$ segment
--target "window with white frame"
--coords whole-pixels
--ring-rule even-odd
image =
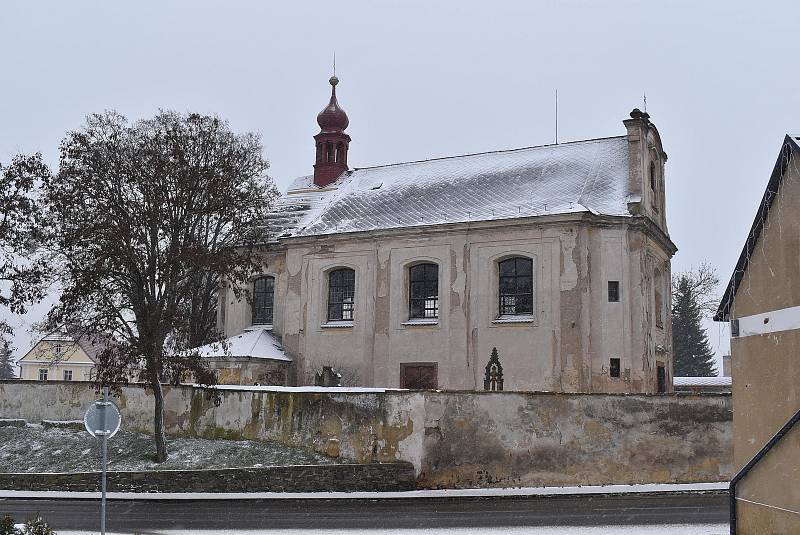
[[[63,375],[64,382],[65,381],[72,381],[73,379],[73,374],[72,370],[64,370]]]
[[[48,369],[44,368],[38,370],[38,380],[41,381],[47,381],[48,379]]]

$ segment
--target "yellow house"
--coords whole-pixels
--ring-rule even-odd
[[[55,332],[47,335],[37,342],[18,362],[21,371],[20,378],[24,380],[53,381],[90,381],[93,377],[93,372],[97,362],[95,358],[102,348],[86,339],[80,337],[76,338],[63,332]]]

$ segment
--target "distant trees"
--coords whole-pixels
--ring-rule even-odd
[[[8,165],[0,164],[0,308],[8,308],[12,313],[19,314],[25,313],[27,305],[40,299],[43,293],[43,283],[46,273],[44,260],[37,252],[43,240],[41,207],[37,197],[37,188],[41,181],[49,175],[49,170],[39,153],[30,156],[16,155]],[[11,333],[11,328],[5,320],[0,317],[0,346],[5,341],[5,337]]]
[[[718,301],[715,291],[719,281],[716,270],[707,263],[703,263],[695,270],[676,274],[673,278],[672,326],[673,348],[673,376],[717,376],[717,371],[714,362],[714,355],[710,347],[707,335],[702,326],[702,319],[715,311]]]
[[[246,282],[257,267],[254,226],[277,194],[265,172],[268,166],[257,135],[233,133],[226,122],[211,116],[162,112],[152,118],[131,123],[117,113],[92,114],[81,129],[69,133],[61,144],[59,172],[44,181],[44,197],[51,236],[52,265],[63,289],[60,302],[48,313],[49,325],[80,325],[84,335],[93,338],[110,335],[114,338],[98,356],[97,381],[107,384],[125,380],[132,373],[148,384],[154,395],[154,435],[157,463],[168,458],[163,419],[163,382],[177,383],[193,376],[200,383],[213,384],[217,377],[191,348],[198,343],[218,339],[214,323],[216,291],[221,280],[229,281],[234,289]]]
[[[5,379],[15,379],[16,375],[14,363],[11,357],[11,351],[7,342],[5,343],[0,343],[0,380]]]

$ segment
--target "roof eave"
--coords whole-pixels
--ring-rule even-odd
[[[778,192],[789,162],[791,154],[796,154],[800,149],[797,140],[787,134],[784,139],[779,154],[747,238],[741,252],[734,270],[719,305],[718,309],[713,318],[714,321],[723,322],[730,321],[730,311],[734,298],[748,265],[750,255],[755,247],[768,215],[771,206]]]

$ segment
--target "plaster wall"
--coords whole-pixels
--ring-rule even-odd
[[[344,374],[346,384],[400,388],[400,364],[430,362],[437,365],[438,387],[450,389],[482,389],[484,370],[493,347],[497,347],[504,370],[505,389],[577,392],[655,392],[657,359],[664,363],[669,375],[666,382],[671,389],[670,316],[663,312],[664,324],[655,326],[652,309],[655,305],[652,271],[660,266],[662,306],[669,302],[669,253],[634,221],[619,218],[599,225],[580,214],[541,221],[482,223],[447,229],[425,228],[403,233],[329,237],[295,242],[265,258],[265,272],[276,276],[276,320],[273,332],[281,336],[297,370],[297,384],[311,384],[314,372],[329,364]],[[516,322],[498,322],[498,262],[514,255],[533,259],[535,314]],[[439,265],[439,318],[435,324],[420,325],[408,321],[408,268],[421,261]],[[349,267],[356,271],[355,308],[353,326],[333,327],[326,322],[327,273],[336,267]],[[230,337],[249,325],[250,307],[246,299],[235,299],[228,289],[225,330]],[[620,281],[620,302],[607,302],[609,280]],[[621,358],[622,377],[609,377],[610,358]]]
[[[666,482],[723,481],[732,476],[730,395],[656,395],[562,394],[511,392],[471,392],[393,391],[370,393],[318,391],[299,392],[258,389],[220,390],[218,404],[207,390],[189,387],[165,387],[165,422],[169,435],[215,438],[272,440],[366,463],[377,461],[407,461],[414,465],[418,486],[425,488],[480,487]],[[0,382],[0,418],[78,419],[97,394],[89,383]],[[117,397],[126,428],[150,432],[152,400],[141,386],[123,386]]]
[[[737,468],[742,467],[785,423],[800,407],[800,330],[790,330],[767,334],[731,338],[732,389],[736,405],[734,416],[734,457]],[[778,193],[773,203],[734,300],[730,315],[734,319],[800,305],[800,219],[796,213],[800,202],[800,172],[796,153],[789,164]],[[743,479],[738,494],[751,500],[800,512],[800,488],[797,484],[800,471],[800,429],[796,428]],[[743,502],[738,512],[741,533],[786,533],[800,530],[798,515]]]

